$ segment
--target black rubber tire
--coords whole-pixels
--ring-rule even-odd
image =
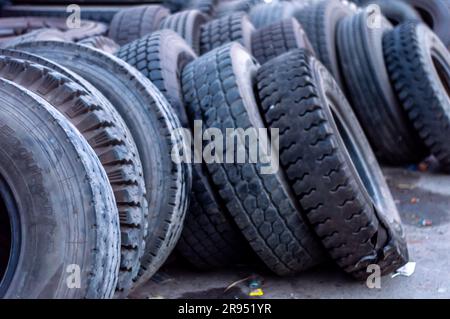
[[[12,202],[16,209],[14,216],[17,217],[13,233],[17,235],[17,253],[20,257],[11,269],[15,272],[3,280],[0,294],[5,298],[60,298],[64,299],[81,298],[110,298],[114,294],[119,266],[120,242],[118,213],[106,174],[92,149],[72,125],[68,123],[62,115],[38,96],[2,78],[0,82],[1,101],[0,106],[0,174],[11,192]],[[72,265],[79,266],[81,289],[71,289],[66,283],[70,279],[68,271]]]
[[[4,48],[11,47],[24,42],[39,41],[44,41],[48,40],[55,41],[66,41],[66,38],[63,32],[55,29],[40,29],[33,31],[17,37],[15,37],[7,41],[0,41],[0,48]]]
[[[351,7],[338,0],[322,0],[319,2],[310,4],[298,10],[295,15],[298,20],[304,29],[317,55],[317,57],[322,63],[333,75],[341,87],[344,87],[342,70],[339,65],[339,59],[337,49],[337,43],[336,34],[338,25],[343,18],[353,15],[355,12]]]
[[[105,24],[97,22],[85,20],[81,20],[81,24],[79,28],[68,28],[66,19],[60,18],[36,17],[17,17],[13,18],[0,18],[0,31],[2,34],[0,41],[6,41],[10,39],[33,31],[38,29],[49,28],[56,29],[63,32],[67,41],[78,41],[88,37],[105,34],[107,30],[107,26]]]
[[[138,39],[159,29],[162,20],[167,17],[170,13],[168,9],[159,5],[143,5],[121,10],[116,14],[111,22],[108,35],[111,38],[120,45],[123,45]]]
[[[238,12],[218,19],[213,20],[203,25],[201,34],[200,49],[201,55],[230,42],[236,41],[241,43],[246,49],[251,50],[251,35],[254,29],[254,28],[246,14],[242,12]]]
[[[121,47],[115,55],[125,61],[139,71],[152,82],[167,99],[170,105],[176,113],[183,127],[189,127],[189,124],[185,109],[180,77],[182,71],[185,66],[196,58],[196,55],[186,42],[177,34],[173,31],[169,30],[161,30]]]
[[[183,231],[177,248],[181,255],[191,264],[198,269],[204,270],[217,269],[222,269],[232,265],[243,263],[253,255],[248,243],[239,230],[217,192],[212,185],[213,184],[206,169],[199,164],[195,164],[193,168],[193,182],[189,208],[184,225]]]
[[[294,49],[303,48],[314,54],[314,50],[306,34],[301,26],[294,17],[289,19],[280,21],[266,27],[256,30],[252,35],[252,53],[256,60],[261,64],[263,64],[275,57]]]
[[[379,265],[383,275],[394,271],[408,261],[408,252],[400,218],[393,199],[376,159],[352,110],[332,76],[322,64],[303,50],[294,50],[279,57],[262,66],[257,73],[259,95],[264,116],[268,127],[280,129],[280,161],[296,197],[312,226],[330,255],[340,267],[357,278],[364,280],[369,275],[365,269],[370,263]]]
[[[412,6],[418,11],[421,16],[423,21],[437,34],[446,47],[450,49],[450,29],[449,25],[450,17],[450,1],[446,0],[435,0],[431,1],[415,0],[400,0],[406,2]]]
[[[207,16],[197,10],[186,10],[169,16],[163,20],[161,24],[160,29],[169,29],[174,31],[180,35],[193,49],[196,54],[200,54],[200,44],[201,26],[207,22],[208,20]]]
[[[189,4],[187,5],[187,9],[191,9],[198,10],[209,17],[214,17],[215,15],[215,9],[219,1],[220,0],[188,0]]]
[[[345,18],[338,27],[338,43],[341,66],[345,73],[345,82],[349,98],[356,114],[378,158],[384,162],[390,164],[398,165],[417,162],[423,159],[427,155],[427,151],[420,138],[410,122],[406,113],[400,104],[389,79],[388,73],[383,54],[382,39],[383,33],[390,31],[392,27],[386,19],[382,18],[380,28],[369,28],[367,24],[369,12],[365,10],[355,15]]]
[[[54,5],[5,5],[0,12],[0,16],[5,17],[22,17],[26,16],[67,18],[71,13],[67,13],[67,5],[60,6]],[[124,7],[122,6],[110,6],[106,5],[102,6],[98,6],[84,5],[80,13],[81,19],[101,22],[106,23],[110,23],[116,13]]]
[[[280,172],[266,174],[261,173],[262,163],[227,164],[211,163],[206,165],[214,186],[243,234],[255,252],[272,271],[280,275],[290,275],[313,266],[321,261],[322,251],[315,238],[294,204],[295,200],[288,191],[288,186]],[[204,128],[216,128],[225,132],[225,128],[264,128],[259,114],[253,90],[257,66],[252,58],[240,44],[232,43],[214,50],[187,65],[183,71],[182,80],[186,104],[191,120],[202,119]],[[248,141],[239,149],[248,155]],[[260,149],[268,158],[273,155]]]
[[[170,154],[175,146],[183,142],[183,137],[177,129],[181,127],[179,120],[170,110],[170,106],[165,98],[153,84],[135,69],[125,62],[113,56],[91,48],[70,43],[46,42],[37,42],[21,45],[18,49],[41,55],[67,67],[82,76],[103,93],[111,102],[120,114],[129,128],[136,143],[143,167],[149,210],[148,218],[149,222],[145,253],[141,261],[141,266],[138,279],[135,283],[135,287],[146,281],[159,269],[173,249],[180,235],[188,203],[188,196],[191,186],[191,166],[182,163],[181,159],[174,158],[175,154]]]
[[[296,7],[293,3],[285,1],[279,1],[281,2],[263,3],[259,4],[255,6],[250,10],[249,15],[250,20],[256,29],[261,29],[259,28],[265,27],[279,21],[294,17]]]
[[[85,45],[111,54],[115,54],[119,49],[120,47],[115,41],[110,38],[103,36],[93,36],[95,37],[90,37],[82,40],[78,42],[77,43],[81,45]]]
[[[384,49],[386,61],[391,80],[398,96],[409,117],[425,144],[439,161],[442,167],[446,172],[450,172],[450,146],[446,137],[450,132],[450,73],[450,54],[443,43],[428,27],[422,24],[405,23],[384,36]]]
[[[228,1],[223,1],[219,3],[216,9],[216,17],[220,18],[221,17],[229,15],[233,13],[240,12],[244,12],[248,13],[254,6],[264,1],[262,0],[232,0]]]
[[[404,23],[410,21],[420,22],[422,19],[418,12],[414,8],[408,4],[400,0],[368,0],[363,4],[366,6],[373,4],[378,6],[382,14],[395,26],[399,24]]]
[[[117,286],[117,296],[126,296],[139,270],[140,262],[145,246],[144,238],[146,234],[146,217],[148,209],[142,167],[136,145],[132,139],[130,133],[116,111],[102,107],[94,97],[80,85],[60,73],[42,65],[20,59],[1,56],[0,61],[0,77],[13,82],[29,90],[42,98],[58,110],[74,125],[85,138],[96,154],[107,174],[109,182],[114,192],[114,197],[120,219],[121,241],[121,252],[119,278]]]

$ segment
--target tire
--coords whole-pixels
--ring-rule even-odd
[[[34,5],[5,5],[0,12],[2,17],[47,17],[66,18],[72,13],[68,13],[66,4],[62,6]],[[95,21],[109,24],[113,18],[113,17],[119,10],[123,9],[123,6],[88,6],[84,5],[80,13],[81,19]]]
[[[366,22],[370,13],[365,10],[355,15],[344,19],[338,29],[338,43],[341,66],[345,73],[345,81],[349,98],[356,114],[378,158],[388,164],[399,165],[421,161],[427,155],[427,151],[419,136],[411,124],[406,113],[400,104],[391,84],[383,55],[382,40],[383,34],[393,29],[388,21],[382,18],[380,28],[369,28]]]
[[[0,31],[2,34],[0,41],[6,41],[12,38],[40,29],[45,28],[56,29],[63,32],[67,41],[78,41],[91,36],[106,34],[107,28],[106,24],[85,20],[81,20],[81,24],[79,28],[69,28],[67,25],[67,19],[42,17],[16,17],[14,18],[0,18]]]
[[[365,6],[372,4],[378,5],[380,9],[382,14],[395,26],[409,21],[413,21],[418,22],[422,21],[422,19],[417,11],[413,7],[406,3],[400,0],[372,0],[365,2]]]
[[[195,53],[179,35],[170,30],[162,30],[132,42],[122,47],[115,55],[120,58],[135,68],[151,81],[167,99],[170,105],[175,111],[183,127],[189,127],[189,122],[186,113],[184,104],[180,78],[182,70],[189,62],[193,61],[196,57]]]
[[[301,50],[294,50],[270,61],[261,67],[257,74],[258,88],[265,121],[269,128],[278,128],[280,132],[280,162],[295,195],[312,226],[330,255],[341,268],[358,279],[365,280],[369,274],[366,271],[368,264],[378,264],[383,275],[394,271],[408,261],[407,247],[400,218],[393,199],[382,173],[352,110],[331,74],[315,58]]]
[[[180,235],[187,206],[191,183],[191,167],[182,163],[181,159],[175,158],[171,152],[175,145],[183,144],[183,138],[176,128],[182,127],[178,119],[171,112],[167,101],[152,83],[137,71],[125,62],[115,57],[87,47],[69,43],[47,42],[40,42],[21,45],[17,49],[37,54],[43,56],[63,65],[82,76],[92,84],[108,98],[120,114],[129,128],[136,143],[143,167],[149,210],[148,218],[149,224],[145,253],[141,261],[141,266],[138,279],[135,283],[135,287],[149,279],[160,267],[173,249]]]
[[[255,27],[255,29],[259,29],[280,21],[293,17],[295,12],[296,6],[290,2],[282,1],[280,2],[266,3],[262,3],[255,6],[250,10],[249,14],[250,20]]]
[[[113,40],[107,37],[101,36],[94,36],[96,37],[92,37],[84,39],[78,42],[77,43],[81,45],[85,45],[105,52],[110,54],[114,54],[119,50],[120,46]]]
[[[189,9],[191,9],[198,10],[209,17],[214,17],[215,13],[215,8],[219,1],[220,0],[189,0],[188,10]]]
[[[298,212],[280,172],[264,174],[262,163],[224,164],[212,163],[206,165],[212,181],[229,212],[254,251],[269,268],[278,275],[290,275],[316,265],[321,259],[321,248]],[[202,119],[204,128],[215,128],[223,131],[227,128],[263,128],[259,115],[253,91],[253,83],[257,65],[241,45],[233,43],[214,50],[187,65],[183,71],[182,80],[185,100],[191,119]],[[240,150],[248,154],[248,143],[241,143]],[[262,148],[263,156],[272,156]]]
[[[111,38],[120,45],[126,44],[144,36],[154,31],[158,30],[162,20],[170,14],[169,10],[159,5],[143,5],[121,10],[116,14],[111,22],[108,35]]]
[[[196,54],[200,54],[200,42],[201,26],[207,22],[208,18],[204,14],[197,10],[187,10],[169,16],[163,20],[161,24],[160,29],[169,29],[177,33],[192,47]]]
[[[418,11],[421,16],[423,21],[437,34],[446,47],[450,49],[450,29],[449,25],[450,17],[450,1],[446,0],[425,1],[419,0],[400,0],[406,2],[412,6]]]
[[[245,13],[240,12],[211,21],[203,25],[201,34],[200,49],[201,55],[230,42],[236,41],[241,43],[246,49],[251,50],[251,35],[254,29],[248,17]]]
[[[261,64],[263,64],[272,59],[282,54],[294,49],[303,48],[314,54],[314,50],[307,37],[304,31],[296,19],[293,18],[277,22],[269,26],[256,30],[252,35],[252,53],[256,60]]]
[[[337,50],[336,35],[338,25],[343,18],[353,15],[355,11],[349,6],[338,0],[322,0],[319,2],[303,7],[296,12],[295,16],[298,20],[304,29],[316,53],[318,58],[327,69],[331,72],[342,88],[344,87],[343,76],[339,63]]]
[[[176,13],[183,10],[185,6],[186,2],[186,0],[163,0],[162,3],[165,7],[169,9],[171,13]]]
[[[29,90],[42,98],[62,113],[79,131],[86,139],[88,144],[92,147],[106,172],[114,193],[114,197],[120,219],[120,227],[122,240],[119,277],[116,296],[126,296],[139,270],[140,260],[144,252],[145,244],[147,205],[142,168],[136,146],[124,124],[118,123],[120,116],[116,113],[112,114],[102,107],[94,97],[80,85],[61,74],[45,66],[15,58],[0,57],[0,77],[8,80]]]
[[[446,172],[450,172],[450,148],[445,137],[450,131],[450,111],[448,107],[450,103],[450,55],[444,44],[440,40],[429,28],[422,24],[408,23],[400,26],[384,36],[384,51],[390,77],[397,94],[411,121],[425,144],[431,152],[439,161]]]
[[[33,31],[17,37],[11,38],[10,40],[2,42],[0,40],[0,47],[3,48],[11,47],[24,42],[39,41],[44,41],[48,40],[55,41],[67,41],[64,33],[58,30],[52,29],[39,29],[34,31]]]
[[[92,149],[74,127],[65,120],[63,116],[38,96],[2,78],[0,86],[1,98],[0,115],[0,168],[2,201],[6,198],[9,204],[7,212],[13,225],[12,247],[11,262],[1,283],[0,294],[5,298],[25,298],[29,299],[42,298],[109,298],[113,296],[116,285],[119,266],[120,243],[118,213],[114,201],[113,192],[108,182],[106,174]],[[73,289],[67,284],[70,271],[76,274],[80,271],[80,289]],[[77,280],[71,282],[77,284]]]
[[[264,0],[234,0],[230,1],[220,2],[217,7],[216,12],[216,17],[220,18],[237,12],[244,12],[248,13],[253,7],[254,6],[262,2]]]
[[[183,231],[177,248],[181,255],[192,265],[198,269],[202,270],[221,269],[244,262],[250,258],[253,254],[247,242],[232,219],[230,214],[214,188],[205,167],[203,170],[201,165],[196,164],[193,168],[193,182],[189,208],[184,225]]]

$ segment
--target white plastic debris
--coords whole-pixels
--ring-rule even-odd
[[[400,268],[396,270],[396,271],[393,275],[392,273],[392,278],[394,278],[398,276],[402,276],[409,277],[415,272],[416,262],[408,262],[407,264]]]

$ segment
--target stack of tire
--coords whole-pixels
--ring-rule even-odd
[[[366,280],[368,265],[378,264],[383,275],[391,273],[409,261],[407,243],[400,217],[378,163],[401,164],[420,161],[429,154],[436,155],[445,170],[450,171],[450,150],[445,138],[450,126],[450,54],[436,34],[420,21],[403,21],[395,28],[371,6],[365,9],[337,0],[309,1],[234,1],[194,0],[189,2],[167,1],[169,9],[154,4],[124,8],[97,34],[55,26],[63,36],[58,40],[32,35],[41,29],[23,30],[18,36],[6,39],[0,53],[0,218],[0,296],[11,298],[101,298],[124,297],[154,275],[174,249],[196,268],[205,270],[258,261],[279,276],[293,275],[331,259],[345,272],[359,280]],[[241,140],[230,161],[188,161],[186,155],[191,149],[189,137],[210,128],[225,135],[228,129],[263,132],[262,139],[273,144],[258,149],[260,161],[235,161],[240,155],[249,160],[253,145],[250,139]],[[213,136],[200,136],[203,152],[215,145]],[[7,25],[30,18],[4,18]]]

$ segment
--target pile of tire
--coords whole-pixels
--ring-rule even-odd
[[[435,34],[421,19],[400,21],[394,28],[377,6],[360,7],[342,0],[300,1],[209,0],[171,1],[162,5],[140,5],[119,10],[109,23],[82,20],[77,28],[65,27],[63,17],[10,17],[0,19],[0,29],[13,30],[0,35],[0,133],[0,298],[122,298],[152,278],[174,250],[197,269],[205,270],[258,261],[279,276],[294,275],[330,260],[355,279],[366,280],[369,265],[377,265],[384,276],[409,262],[406,233],[378,162],[394,165],[419,162],[432,153],[440,162],[444,171],[450,171],[450,147],[445,138],[450,128],[450,56],[444,37]],[[226,136],[226,160],[218,139]],[[257,141],[251,139],[251,132],[258,132]]]

